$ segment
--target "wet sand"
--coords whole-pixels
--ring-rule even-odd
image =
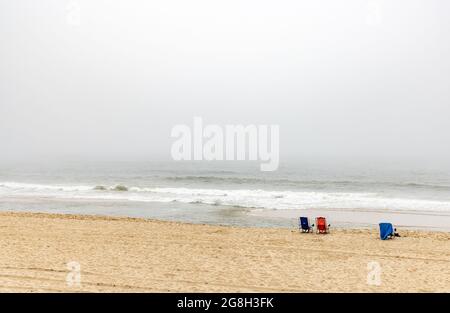
[[[360,209],[356,210],[342,209],[304,209],[300,210],[290,209],[282,210],[256,210],[248,214],[255,217],[272,218],[276,218],[280,220],[289,220],[291,226],[298,223],[298,216],[307,216],[311,217],[324,216],[331,221],[334,226],[341,228],[357,228],[366,227],[376,228],[380,222],[391,222],[397,227],[405,229],[431,231],[439,231],[450,232],[450,214],[447,212],[406,211],[378,210]]]
[[[377,229],[333,229],[329,235],[302,234],[293,229],[263,228],[245,228],[191,224],[140,219],[90,216],[25,213],[7,213],[0,213],[0,291],[17,292],[158,292],[314,292],[450,292],[450,233],[398,229],[403,237],[388,241],[379,241]],[[81,267],[78,273],[76,264]]]

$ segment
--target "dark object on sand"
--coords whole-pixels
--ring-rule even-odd
[[[309,233],[313,231],[314,224],[310,225],[308,217],[300,217],[299,220],[299,228],[302,232]]]
[[[394,237],[400,237],[400,236],[396,231],[391,223],[379,223],[380,233],[380,239],[383,240],[391,239]]]

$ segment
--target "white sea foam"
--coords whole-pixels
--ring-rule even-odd
[[[92,189],[92,186],[86,186],[80,185],[76,186],[66,185],[57,185],[35,184],[28,183],[6,182],[0,182],[0,191],[7,191],[5,190],[14,191],[25,191],[23,190],[32,191],[37,191],[35,192],[42,191],[87,191]]]
[[[127,191],[118,191],[115,185],[99,189],[98,186],[76,185],[55,185],[2,182],[0,186],[0,196],[61,198],[70,199],[103,200],[143,202],[174,202],[230,206],[234,206],[257,209],[274,209],[278,210],[291,209],[331,208],[344,209],[372,209],[418,211],[443,211],[450,212],[450,202],[433,200],[419,199],[393,198],[382,196],[376,193],[349,192],[275,191],[256,189],[211,189],[189,188],[163,188],[129,187]]]

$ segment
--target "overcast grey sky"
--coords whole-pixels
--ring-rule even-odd
[[[170,157],[171,129],[176,123],[192,124],[193,116],[201,116],[206,124],[280,124],[281,156],[365,159],[369,157],[408,158],[427,161],[450,159],[450,0],[402,0],[380,1],[348,0],[283,0],[279,1],[251,0],[149,0],[145,1],[91,0],[68,1],[54,0],[0,0],[0,160],[68,157],[84,159],[97,158],[120,159]]]

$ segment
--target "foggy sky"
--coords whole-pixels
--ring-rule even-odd
[[[194,116],[201,116],[206,124],[280,124],[281,157],[330,158],[341,157],[353,159],[376,158],[416,159],[428,162],[450,160],[450,2],[445,0],[424,1],[410,0],[375,1],[354,0],[330,1],[192,0],[105,1],[93,0],[66,1],[56,0],[0,0],[0,161],[52,158],[99,159],[170,158],[171,128],[177,124],[192,125]]]

